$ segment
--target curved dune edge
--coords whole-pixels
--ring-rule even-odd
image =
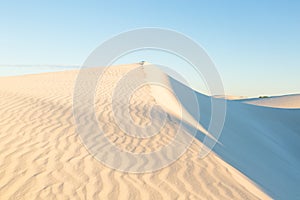
[[[230,172],[233,178],[237,181],[245,188],[251,192],[253,194],[260,199],[270,199],[270,197],[263,192],[256,184],[240,172],[236,169],[228,164],[220,158],[217,156],[216,155],[216,159],[223,165],[227,167],[227,168]]]
[[[0,195],[1,199],[31,199],[35,198],[46,199],[54,198],[60,199],[177,199],[270,199],[259,188],[239,172],[212,153],[202,160],[198,159],[198,153],[201,146],[200,142],[196,140],[180,159],[171,165],[153,173],[139,174],[132,174],[124,173],[108,168],[93,158],[81,143],[75,129],[72,111],[72,103],[73,85],[78,71],[69,71],[25,76],[0,78]],[[134,143],[130,140],[124,139],[121,132],[112,128],[113,124],[108,124],[106,131],[119,145],[125,148]],[[146,143],[141,143],[137,146],[144,150],[155,148],[169,139],[162,136],[171,135],[175,128],[169,123],[169,127],[164,134],[150,145]],[[135,64],[124,67],[114,68],[110,74],[112,80],[117,79],[129,70],[140,65]],[[131,113],[134,119],[138,120],[143,112],[138,106],[144,103],[136,101],[136,113]],[[149,88],[145,87],[140,93],[144,99],[152,100],[146,96]],[[100,119],[107,115],[100,109],[97,113]],[[138,123],[147,123],[145,120]]]

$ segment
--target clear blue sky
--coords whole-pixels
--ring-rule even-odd
[[[0,8],[0,64],[21,64],[81,65],[94,48],[110,37],[124,31],[142,27],[161,27],[175,30],[185,34],[192,38],[203,47],[214,61],[222,77],[227,94],[250,96],[295,93],[300,93],[300,1],[281,1],[273,0],[267,1],[263,0],[259,1],[182,1],[178,0],[166,1],[153,0],[145,1],[138,0],[118,1],[53,1],[2,1]]]

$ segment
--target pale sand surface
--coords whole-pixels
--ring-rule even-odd
[[[242,101],[249,104],[268,107],[281,108],[296,109],[300,108],[300,94],[295,94],[291,95],[275,96],[274,96],[266,98],[256,98]]]
[[[0,199],[150,199],[269,199],[269,197],[247,178],[212,152],[203,159],[197,158],[201,144],[196,139],[189,149],[183,154],[181,158],[171,165],[153,173],[139,174],[122,173],[105,166],[91,156],[84,146],[75,130],[74,120],[72,110],[72,97],[74,84],[78,71],[69,71],[14,77],[0,77]],[[136,152],[153,150],[166,143],[175,131],[176,127],[168,121],[167,126],[160,135],[149,142],[136,143],[126,137],[110,118],[109,110],[101,108],[101,103],[96,111],[98,119],[105,123],[105,129],[107,136],[119,146]],[[138,124],[148,124],[149,120],[140,108],[149,105],[155,100],[150,87],[146,85],[136,92],[132,100],[131,116]],[[129,70],[140,66],[137,65],[114,67],[106,78],[106,85],[108,89]]]
[[[241,100],[249,98],[245,96],[241,96],[227,95],[217,95],[213,97],[217,98],[221,98],[229,100]]]

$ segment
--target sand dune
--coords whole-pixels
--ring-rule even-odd
[[[229,100],[243,100],[248,98],[245,96],[241,96],[227,95],[217,95],[213,97],[217,98],[221,98]]]
[[[230,144],[240,147],[233,142],[241,141],[240,145],[244,143],[242,136],[238,134],[242,127],[227,126],[215,151],[203,159],[198,159],[198,154],[201,147],[201,136],[206,135],[207,120],[204,116],[201,122],[204,127],[198,127],[198,140],[194,140],[190,148],[175,162],[171,165],[155,172],[142,174],[125,173],[109,168],[98,161],[90,154],[82,143],[76,131],[72,107],[72,101],[74,85],[78,71],[69,71],[14,77],[0,77],[0,199],[145,199],[271,199],[265,192],[265,183],[252,181],[257,179],[249,169],[256,170],[252,163],[246,157],[244,164],[241,157],[244,151],[252,156],[256,147],[241,148],[241,154],[237,153],[235,148],[227,148]],[[166,126],[161,133],[150,140],[138,140],[128,137],[115,123],[111,116],[110,104],[106,100],[111,98],[111,90],[116,81],[120,80],[128,71],[142,67],[138,64],[133,64],[111,68],[103,83],[98,88],[97,92],[104,86],[106,93],[97,93],[95,104],[96,116],[105,132],[107,137],[119,147],[136,153],[152,151],[168,143],[176,131],[177,127],[172,118],[166,118]],[[130,113],[133,121],[141,125],[150,123],[147,114],[148,106],[158,99],[155,89],[148,85],[144,85],[132,95]],[[198,122],[192,120],[194,115],[190,114],[187,120],[191,125],[196,126]],[[172,86],[180,83],[165,76]],[[229,120],[235,120],[238,113],[231,112]],[[200,94],[201,102],[208,102],[209,98]],[[206,104],[200,111],[210,114]],[[249,106],[237,102],[231,107]],[[147,75],[146,71],[140,70],[138,76]],[[270,160],[272,165],[279,161],[275,158]],[[270,187],[268,193],[274,194],[274,187]],[[240,108],[240,112],[247,112],[248,108]],[[178,102],[171,102],[175,108]],[[174,115],[169,108],[170,115]],[[263,172],[256,173],[262,176]],[[190,113],[187,106],[186,112]],[[162,107],[168,106],[162,103]],[[295,128],[294,133],[299,128]],[[259,165],[257,170],[261,170]],[[249,177],[243,175],[241,171]]]
[[[294,94],[292,95],[274,96],[266,98],[255,98],[242,101],[249,104],[250,104],[268,107],[281,108],[289,108],[291,109],[300,108],[300,94]]]
[[[228,100],[226,118],[222,134],[213,150],[220,158],[243,173],[258,185],[273,198],[278,199],[293,199],[300,196],[298,185],[300,182],[300,159],[298,155],[300,139],[300,109],[291,109],[273,108],[246,104],[241,100]],[[197,95],[201,117],[199,121],[207,130],[211,116],[211,100],[208,96],[198,93]],[[179,94],[183,91],[190,89],[173,78],[170,78],[171,85],[173,85],[173,89]],[[189,108],[189,101],[181,101],[185,108]],[[197,138],[203,142],[203,134],[197,133]],[[194,107],[187,110],[192,113]],[[282,99],[281,103],[285,103]]]

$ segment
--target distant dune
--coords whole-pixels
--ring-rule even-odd
[[[300,108],[300,94],[292,94],[292,95],[274,96],[269,97],[265,98],[256,98],[243,101],[245,103],[252,104],[260,106],[272,107],[277,108],[289,108],[293,109],[296,108]]]
[[[106,136],[118,146],[134,153],[149,152],[167,144],[176,133],[177,127],[178,106],[182,106],[187,117],[183,120],[191,126],[197,126],[198,131],[197,138],[186,152],[172,165],[152,173],[139,174],[123,173],[105,166],[93,158],[82,143],[76,132],[72,106],[74,83],[78,74],[78,70],[50,73],[0,78],[0,199],[139,199],[269,199],[273,198],[292,199],[300,195],[298,188],[300,177],[299,169],[300,165],[299,152],[300,134],[300,110],[288,110],[268,108],[245,104],[238,101],[229,101],[225,126],[219,142],[211,153],[203,159],[198,158],[199,151],[203,137],[210,134],[206,131],[209,124],[210,114],[210,97],[197,93],[201,115],[201,121],[195,121],[193,113],[184,97],[178,102],[164,90],[148,85],[144,85],[132,95],[130,111],[132,120],[141,125],[150,123],[146,109],[157,103],[171,116],[167,118],[166,127],[156,136],[150,140],[137,140],[126,135],[117,125],[113,118],[110,101],[115,84],[129,71],[138,68],[131,81],[144,78],[154,73],[173,89],[173,93],[180,96],[182,91],[191,89],[172,78],[154,69],[149,71],[145,70],[138,63],[111,68],[96,92],[95,109],[99,125],[106,132]],[[140,161],[140,167],[147,167],[147,161]],[[90,69],[92,74],[97,73],[101,68]],[[127,95],[126,90],[120,95]],[[101,87],[105,92],[101,94]]]
[[[217,95],[213,97],[217,98],[221,98],[229,100],[236,100],[247,99],[247,97],[245,96],[241,96],[227,95],[223,96],[225,95]]]

